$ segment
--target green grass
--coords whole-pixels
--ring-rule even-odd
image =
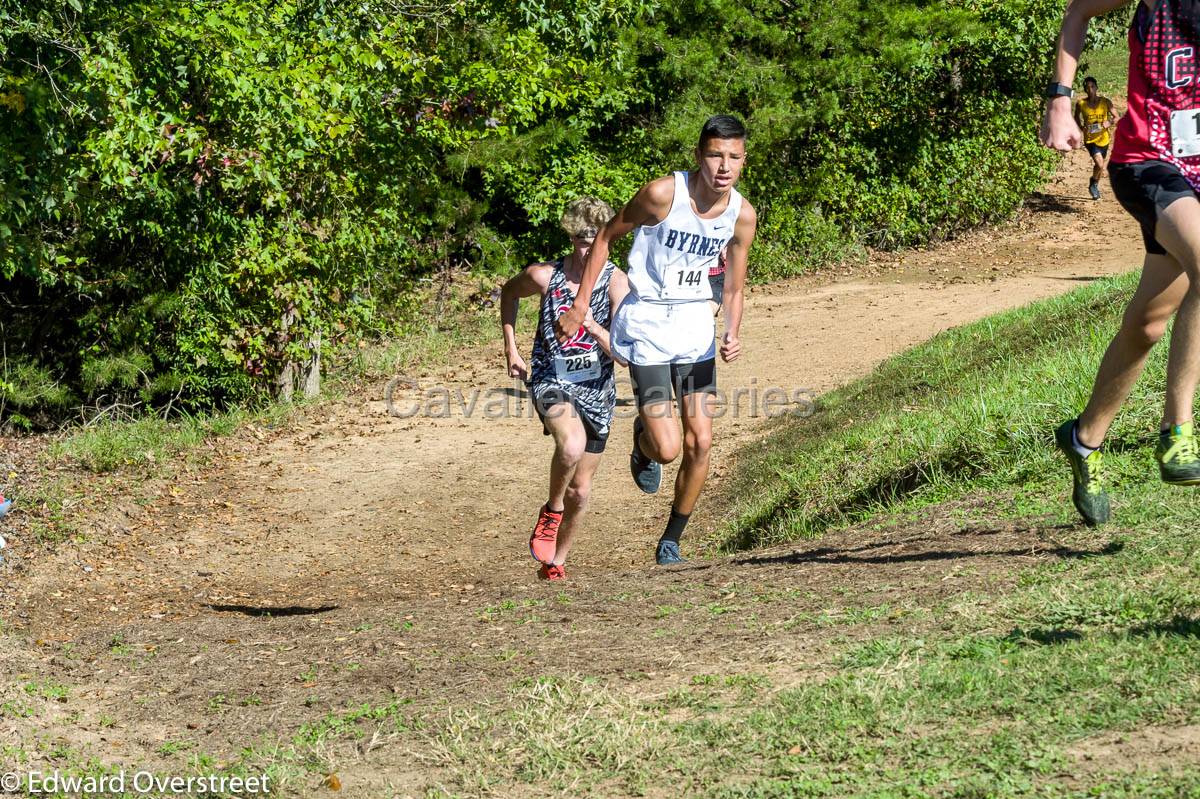
[[[739,498],[736,521],[719,543],[729,550],[805,538],[883,514],[894,514],[953,499],[986,495],[1010,497],[1028,515],[1046,513],[1065,523],[1075,517],[1062,498],[1068,467],[1053,445],[1053,428],[1083,408],[1103,350],[1118,326],[1121,312],[1135,285],[1136,275],[1100,281],[1073,293],[955,329],[884,363],[870,376],[819,400],[816,415],[809,419],[781,419],[768,437],[743,456],[729,496]],[[1152,355],[1146,371],[1105,444],[1115,484],[1116,517],[1129,524],[1160,517],[1164,506],[1177,519],[1192,519],[1200,508],[1196,495],[1163,486],[1152,480],[1151,450],[1160,416],[1167,350],[1164,342]]]
[[[1082,92],[1082,81],[1087,76],[1096,77],[1101,95],[1110,96],[1125,93],[1128,74],[1128,48],[1123,38],[1118,42],[1106,47],[1088,51],[1082,54],[1078,71],[1077,90]]]
[[[675,790],[677,795],[730,797],[1109,796],[1177,795],[1200,778],[1200,766],[1181,762],[1176,769],[1137,770],[1116,763],[1095,773],[1081,774],[1069,750],[1080,741],[1114,730],[1134,730],[1145,725],[1195,723],[1200,686],[1190,675],[1200,647],[1193,628],[1153,626],[1060,639],[1014,633],[928,641],[902,637],[882,639],[848,649],[839,657],[836,676],[776,691],[763,676],[696,675],[659,700],[637,700],[588,678],[544,678],[516,688],[504,703],[455,711],[432,730],[423,751],[430,764],[452,775],[434,795],[511,795],[525,788],[582,796],[637,795]]]
[[[74,429],[52,444],[49,450],[50,457],[75,464],[90,472],[104,473],[126,468],[158,470],[212,438],[228,436],[248,422],[275,423],[290,411],[285,405],[271,405],[257,411],[242,409],[207,414],[187,415],[172,419],[150,416],[127,420],[110,420]]]
[[[49,442],[39,469],[12,474],[4,492],[21,512],[19,517],[30,539],[53,545],[66,540],[82,541],[86,535],[80,521],[88,517],[78,509],[93,507],[97,498],[124,497],[140,504],[144,499],[143,487],[151,485],[145,477],[171,477],[186,465],[205,462],[214,439],[233,435],[249,425],[274,426],[282,424],[299,406],[274,403],[259,407],[181,416],[169,419],[149,415],[126,419],[108,419],[66,430]]]
[[[424,370],[438,369],[461,362],[465,351],[491,344],[494,352],[502,351],[498,289],[505,278],[481,275],[462,279],[439,298],[439,292],[429,289],[413,293],[409,300],[413,307],[395,311],[405,321],[399,324],[399,330],[338,359],[329,381],[340,390],[348,390],[362,382],[399,376],[412,377]],[[531,347],[540,305],[536,296],[521,300],[516,330],[517,339],[526,355]]]

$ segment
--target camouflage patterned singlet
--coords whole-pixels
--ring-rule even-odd
[[[530,366],[529,391],[542,411],[557,403],[572,402],[587,425],[601,438],[607,437],[611,425],[616,396],[612,362],[595,339],[581,328],[567,344],[560,344],[555,334],[554,322],[573,305],[575,294],[568,286],[562,260],[558,259],[541,306]],[[592,316],[599,325],[608,328],[612,313],[609,289],[614,264],[608,261],[604,267],[592,292],[590,304]]]

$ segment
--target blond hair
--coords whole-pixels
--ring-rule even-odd
[[[569,203],[560,220],[561,227],[569,236],[574,237],[585,233],[590,230],[593,236],[615,215],[613,209],[606,203],[591,196],[578,198]]]

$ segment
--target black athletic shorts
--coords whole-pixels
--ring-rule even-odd
[[[631,381],[639,409],[650,403],[670,401],[673,393],[676,398],[695,393],[716,393],[715,358],[711,358],[704,361],[643,366],[630,363],[629,368]]]
[[[710,287],[712,292],[712,299],[717,305],[719,309],[723,304],[723,294],[725,279],[725,272],[723,271],[718,274],[709,274]]]
[[[1140,224],[1146,252],[1156,254],[1166,254],[1166,250],[1155,240],[1155,227],[1160,214],[1173,202],[1183,197],[1196,197],[1196,192],[1177,168],[1163,161],[1152,160],[1135,163],[1110,164],[1109,172],[1113,193],[1117,200]]]
[[[1090,155],[1095,156],[1096,154],[1100,154],[1102,158],[1106,158],[1109,150],[1109,145],[1100,146],[1090,143],[1086,143],[1085,146]]]
[[[535,400],[532,404],[543,424],[543,435],[552,435],[546,425],[546,412],[558,405],[567,405],[570,406],[554,413],[574,413],[581,421],[585,429],[586,437],[585,452],[597,454],[603,453],[606,447],[608,432],[601,433],[597,431],[596,426],[592,419],[585,413],[580,412],[579,408],[564,392],[562,399],[549,403],[545,407],[539,402]]]

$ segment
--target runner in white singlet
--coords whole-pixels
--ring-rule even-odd
[[[722,302],[726,315],[726,330],[719,350],[726,363],[740,356],[739,336],[747,255],[757,227],[754,209],[735,189],[745,158],[745,129],[737,118],[715,115],[703,125],[696,152],[698,168],[648,182],[598,234],[587,258],[578,296],[586,296],[602,273],[612,242],[636,230],[629,257],[630,294],[615,313],[610,331],[614,358],[628,362],[639,409],[635,423],[631,470],[636,484],[648,494],[658,491],[662,466],[682,454],[669,521],[656,550],[656,561],[663,565],[681,562],[679,540],[707,477],[716,391],[713,295],[709,277],[724,249],[727,257]],[[556,322],[556,336],[567,341],[586,314],[586,305],[578,302]]]

